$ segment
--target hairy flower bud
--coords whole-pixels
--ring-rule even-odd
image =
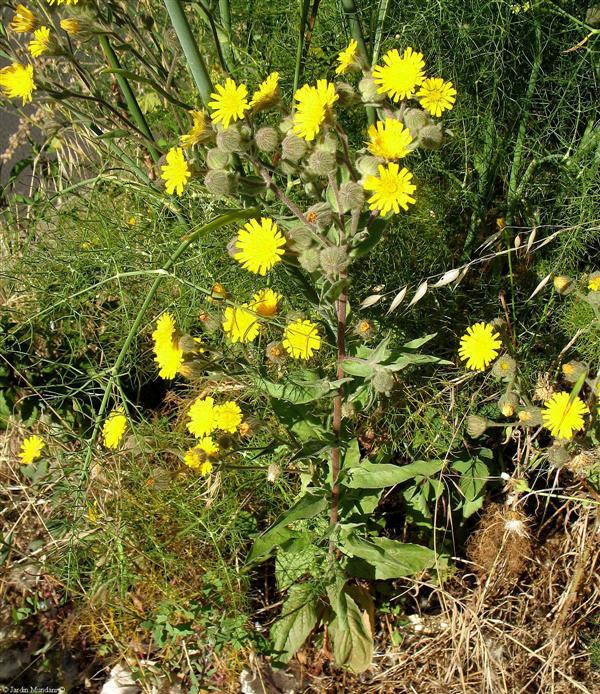
[[[320,265],[326,276],[330,279],[335,280],[347,269],[349,261],[346,246],[330,246],[320,251]]]
[[[248,140],[243,134],[241,130],[235,127],[230,127],[225,130],[221,130],[217,132],[216,140],[217,148],[224,152],[233,153],[240,153],[246,150],[248,146]]]
[[[469,415],[466,420],[467,424],[466,430],[468,435],[473,438],[478,438],[482,436],[487,429],[489,425],[489,421],[487,418],[477,415]]]
[[[277,341],[271,341],[267,346],[265,351],[265,355],[268,361],[274,364],[279,365],[285,362],[287,357],[287,354],[281,343]]]
[[[342,405],[341,412],[343,418],[352,419],[356,414],[356,408],[354,404],[345,400]]]
[[[356,160],[356,167],[358,172],[364,177],[372,175],[375,176],[378,174],[378,166],[384,162],[378,158],[367,155],[360,157]]]
[[[556,468],[560,468],[567,464],[570,460],[571,456],[565,447],[555,441],[551,447],[547,452],[547,458],[551,465],[552,465]]]
[[[375,328],[372,322],[366,319],[361,319],[356,325],[354,329],[354,333],[359,337],[364,340],[368,340],[372,338],[375,332]]]
[[[413,138],[417,137],[421,129],[431,123],[429,116],[423,110],[416,108],[411,108],[404,111],[403,118],[402,118],[406,127],[408,128]]]
[[[371,382],[373,387],[376,392],[382,394],[389,395],[394,385],[395,380],[392,372],[382,367],[376,367]]]
[[[365,200],[364,190],[361,185],[353,181],[347,181],[340,186],[339,193],[339,198],[342,209],[343,212],[360,209],[362,208]]]
[[[262,127],[255,133],[255,143],[257,148],[261,151],[267,153],[271,153],[275,151],[279,144],[279,135],[276,129],[271,127]]]
[[[204,179],[204,184],[208,191],[218,197],[235,194],[237,190],[237,180],[235,176],[229,172],[224,170],[215,169],[208,171]]]
[[[292,162],[286,159],[282,159],[279,163],[279,168],[282,173],[286,175],[296,175],[298,172],[298,166]]]
[[[309,227],[303,225],[299,225],[289,230],[287,235],[290,241],[290,244],[293,250],[300,250],[309,248],[314,243],[314,237],[313,233]]]
[[[574,289],[572,281],[569,277],[565,276],[555,276],[553,282],[555,290],[560,294],[564,295],[570,293]]]
[[[317,149],[310,156],[308,160],[308,165],[311,171],[312,171],[319,176],[326,177],[330,174],[335,173],[337,166],[336,155],[330,152]]]
[[[293,123],[293,119],[291,115],[284,118],[283,118],[278,127],[281,132],[285,134],[289,132],[292,127]]]
[[[307,196],[314,198],[321,198],[322,188],[316,181],[308,181],[304,186],[304,190]]]
[[[299,162],[304,156],[306,154],[307,148],[306,142],[293,133],[289,132],[288,133],[281,143],[282,149],[282,154],[283,158],[295,163]]]
[[[273,463],[268,466],[267,473],[267,482],[274,483],[280,477],[281,473],[281,469],[279,465]]]
[[[543,422],[542,411],[540,407],[526,407],[519,411],[517,416],[520,424],[526,427],[534,427],[541,426]]]
[[[582,374],[587,373],[587,365],[580,361],[573,360],[563,364],[562,369],[563,375],[566,381],[570,383],[575,383],[579,378]]]
[[[378,93],[376,84],[371,75],[367,75],[360,80],[358,87],[363,102],[367,104],[379,104],[383,102],[385,98],[385,93]]]
[[[255,196],[260,195],[265,192],[267,187],[265,182],[261,177],[255,176],[243,176],[239,178],[239,189],[244,195]]]
[[[442,146],[443,134],[440,125],[427,125],[419,130],[418,137],[419,145],[425,149],[430,150],[437,150]]]
[[[341,107],[350,106],[359,103],[360,99],[353,88],[348,82],[341,81],[334,84],[336,93],[339,98],[338,102]]]
[[[492,373],[495,377],[506,381],[510,380],[514,377],[516,370],[516,361],[509,355],[503,355],[495,361],[492,367]]]
[[[518,396],[514,393],[509,391],[500,398],[498,402],[498,406],[500,410],[505,417],[513,417],[517,409],[519,402]]]
[[[221,322],[216,314],[204,311],[198,315],[198,319],[201,325],[205,332],[211,334],[215,332],[221,328]]]
[[[310,273],[316,271],[320,266],[320,260],[319,251],[315,248],[310,248],[305,250],[299,255],[298,259],[299,263],[303,269]]]
[[[329,228],[333,222],[333,212],[328,204],[329,203],[318,203],[312,206],[307,211],[306,216],[308,223],[315,224],[321,230],[325,230]]]
[[[208,150],[206,157],[206,163],[209,169],[225,169],[230,166],[232,159],[231,155],[216,148]]]

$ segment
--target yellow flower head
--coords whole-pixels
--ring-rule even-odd
[[[22,464],[30,464],[41,457],[41,452],[45,445],[43,439],[37,435],[33,435],[24,439],[21,445],[19,456]]]
[[[10,25],[10,29],[16,33],[25,33],[34,31],[38,25],[38,21],[33,13],[28,8],[21,4],[18,4],[16,10]]]
[[[216,422],[214,402],[213,397],[207,396],[208,397],[196,399],[189,409],[188,414],[190,420],[187,424],[188,431],[197,438],[205,437],[211,434],[216,428]]]
[[[399,54],[398,50],[394,49],[385,54],[383,58],[384,65],[377,65],[373,70],[373,78],[378,88],[378,93],[385,93],[396,102],[412,97],[417,86],[421,85],[425,79],[424,74],[425,63],[422,54],[416,52],[409,46],[404,52],[403,57]]]
[[[82,26],[81,22],[79,20],[72,18],[69,18],[60,20],[60,26],[68,35],[72,36],[76,36],[81,32]]]
[[[398,120],[391,118],[386,118],[385,121],[379,121],[369,127],[368,132],[370,140],[368,147],[369,151],[375,156],[390,160],[396,160],[406,156],[409,152],[408,147],[413,140],[409,130]]]
[[[34,31],[34,38],[30,42],[28,47],[30,52],[33,57],[38,57],[48,50],[50,43],[50,28],[43,26]]]
[[[553,395],[551,399],[546,402],[542,414],[544,426],[549,429],[553,436],[564,439],[571,439],[574,432],[583,428],[585,424],[583,416],[589,412],[588,408],[582,400],[576,396],[572,399],[568,392],[558,392]]]
[[[1,69],[0,70],[0,87],[7,98],[21,98],[23,106],[32,100],[32,93],[36,88],[33,76],[33,65],[23,65],[19,63],[14,63]]]
[[[201,475],[208,476],[213,468],[212,464],[209,459],[217,455],[219,451],[219,447],[210,436],[204,436],[196,446],[190,449],[185,453],[184,460],[185,465],[193,469],[198,469]]]
[[[400,169],[398,164],[391,162],[386,166],[378,165],[378,176],[369,175],[363,185],[364,189],[373,192],[372,196],[368,199],[370,210],[379,210],[382,215],[392,211],[397,214],[401,207],[406,211],[409,204],[414,204],[415,200],[412,195],[417,187],[411,183],[412,175],[406,168]]]
[[[278,311],[278,305],[282,298],[282,295],[281,295],[270,288],[266,288],[261,290],[253,295],[253,301],[250,306],[258,315],[265,317],[271,317],[277,315]]]
[[[321,339],[316,324],[308,320],[298,319],[286,327],[282,343],[289,355],[296,359],[301,359],[306,360],[312,357],[314,351],[318,350],[321,345]]]
[[[421,105],[434,117],[440,117],[444,110],[451,110],[454,105],[457,93],[451,82],[446,82],[441,78],[429,78],[424,80],[419,91],[416,95]]]
[[[252,342],[259,335],[260,327],[256,313],[252,310],[248,310],[248,304],[242,304],[242,307],[227,307],[225,311],[223,325],[224,332],[233,343],[240,342]]]
[[[284,253],[285,239],[278,229],[277,225],[271,218],[261,218],[260,222],[255,219],[250,220],[243,228],[239,229],[235,246],[236,252],[234,258],[246,269],[256,274],[264,275],[276,264],[281,261],[281,257]]]
[[[340,75],[345,73],[357,64],[358,54],[358,44],[356,40],[352,39],[347,47],[339,53],[337,58],[338,66],[336,69],[336,74]]]
[[[166,190],[168,194],[173,194],[175,191],[180,197],[191,173],[186,161],[181,147],[175,147],[170,149],[166,156],[166,165],[161,167],[161,178],[166,182]]]
[[[212,111],[211,117],[214,123],[222,123],[223,128],[227,129],[232,121],[234,122],[243,118],[249,107],[247,99],[248,91],[245,84],[237,85],[231,78],[227,78],[224,85],[216,85],[216,92],[211,94],[213,101],[208,104]]]
[[[600,291],[600,271],[592,274],[589,278],[587,286],[589,290],[594,291]]]
[[[259,86],[259,87],[254,93],[250,102],[250,107],[256,112],[270,107],[277,104],[280,99],[279,72],[272,72]]]
[[[216,406],[214,411],[217,428],[225,432],[234,433],[243,420],[242,412],[236,402],[232,401],[226,401],[225,403]]]
[[[58,5],[66,4],[69,5],[73,5],[78,4],[79,0],[47,0],[48,4],[51,5],[57,4]]]
[[[190,111],[193,121],[192,128],[185,134],[180,137],[180,143],[183,148],[188,148],[207,138],[211,133],[210,123],[206,114],[203,111],[193,110]]]
[[[104,423],[102,431],[103,441],[106,448],[117,448],[127,428],[127,420],[125,416],[123,407],[120,406],[113,410]]]
[[[480,322],[468,328],[466,333],[461,337],[460,344],[459,355],[461,360],[466,361],[466,365],[468,369],[481,371],[485,369],[496,357],[501,346],[501,340],[499,335],[490,324]]]
[[[159,317],[156,328],[152,335],[154,342],[155,361],[159,367],[159,377],[166,379],[171,379],[175,377],[179,370],[183,362],[183,350],[180,348],[176,333],[175,321],[173,317],[170,313],[165,313]]]
[[[298,136],[308,141],[314,140],[324,122],[329,116],[333,105],[339,98],[334,86],[326,80],[319,80],[316,87],[305,85],[296,92],[294,98],[298,102],[293,118],[293,132]]]

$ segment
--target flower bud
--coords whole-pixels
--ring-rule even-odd
[[[312,248],[310,248],[305,250],[299,255],[298,259],[299,263],[303,269],[310,273],[316,271],[320,266],[320,261],[319,250]]]
[[[418,137],[418,142],[421,147],[428,150],[437,150],[442,146],[443,134],[439,125],[427,125],[419,130]]]
[[[572,281],[569,277],[565,276],[555,276],[553,282],[555,290],[560,294],[564,295],[568,294],[574,290]]]
[[[312,171],[319,176],[326,177],[330,174],[335,173],[337,166],[337,162],[335,154],[317,149],[310,156],[308,160],[308,165],[311,171]]]
[[[473,438],[478,438],[482,436],[487,429],[489,425],[489,421],[487,418],[477,415],[471,415],[467,417],[467,425],[466,429],[469,436]]]
[[[237,191],[237,180],[235,176],[228,171],[215,169],[208,171],[204,179],[204,184],[208,191],[214,195],[220,197],[228,195],[234,195]]]
[[[526,407],[519,411],[517,416],[520,424],[526,427],[536,427],[542,425],[543,421],[541,408],[535,407]]]
[[[221,284],[221,283],[217,282],[212,285],[210,292],[210,297],[207,298],[207,301],[214,302],[224,301],[222,300],[229,298],[230,294],[226,288]]]
[[[195,352],[198,346],[198,344],[194,338],[190,334],[186,334],[179,337],[178,344],[178,348],[187,354]]]
[[[283,364],[286,360],[287,354],[281,343],[277,341],[271,341],[267,346],[265,351],[265,355],[268,361],[274,364],[278,365]]]
[[[279,465],[273,463],[268,466],[267,473],[267,482],[273,483],[280,477],[281,473],[281,469]]]
[[[516,372],[516,361],[509,355],[502,355],[493,364],[491,372],[495,377],[505,381],[511,380],[514,376]]]
[[[288,133],[281,143],[282,149],[282,154],[283,158],[295,163],[299,162],[304,156],[307,150],[307,145],[305,141],[293,133],[288,131]]]
[[[410,108],[405,111],[403,115],[403,120],[405,125],[409,130],[414,139],[417,137],[421,129],[431,123],[429,116],[422,110],[417,108]]]
[[[292,127],[293,123],[293,119],[292,116],[285,116],[287,117],[283,118],[279,125],[279,130],[284,134],[289,132]]]
[[[279,144],[279,135],[276,129],[271,127],[262,127],[255,133],[255,143],[257,148],[261,151],[267,153],[271,153],[275,151]]]
[[[345,400],[342,405],[341,412],[343,418],[349,419],[353,418],[356,414],[356,408],[354,404]]]
[[[368,340],[372,338],[375,332],[374,326],[372,322],[366,319],[361,319],[356,325],[354,329],[354,333],[359,337],[364,340]]]
[[[288,236],[292,250],[296,250],[296,251],[309,248],[314,243],[314,235],[310,228],[304,225],[301,225],[294,227],[288,231]]]
[[[286,175],[295,175],[298,173],[298,169],[297,165],[290,161],[291,160],[283,159],[279,161],[279,168],[282,173]]]
[[[216,148],[212,148],[206,154],[206,163],[209,169],[225,169],[230,166],[232,159],[231,155]]]
[[[367,104],[379,104],[383,102],[385,98],[385,93],[378,93],[376,84],[371,75],[367,75],[360,80],[358,87],[363,102]]]
[[[389,395],[394,385],[395,381],[393,374],[388,370],[382,367],[376,367],[371,382],[373,387],[376,392],[382,394]]]
[[[518,396],[514,393],[509,391],[500,398],[498,402],[498,406],[504,417],[513,417],[517,409],[519,402]]]
[[[339,97],[338,102],[340,106],[351,106],[360,102],[360,99],[352,87],[348,82],[341,81],[334,84],[336,93]]]
[[[571,456],[565,447],[555,441],[552,446],[547,452],[547,458],[551,465],[556,468],[560,468],[567,464],[570,460]]]
[[[304,191],[308,197],[317,198],[321,198],[322,188],[317,182],[313,181],[308,181],[304,186]]]
[[[593,290],[589,292],[583,299],[590,305],[594,307],[600,307],[600,291]]]
[[[239,178],[239,190],[244,194],[250,196],[255,196],[263,194],[267,188],[265,181],[261,177],[255,176],[243,176]]]
[[[563,375],[566,381],[570,383],[575,383],[583,373],[584,375],[588,370],[587,365],[580,361],[574,360],[564,363],[562,366]]]
[[[245,138],[240,129],[234,127],[230,127],[225,130],[221,130],[217,132],[216,140],[217,148],[224,152],[231,153],[240,153],[245,151],[248,146],[248,140]]]
[[[356,168],[359,173],[364,177],[371,175],[375,176],[378,175],[378,166],[384,162],[378,158],[367,155],[360,157],[356,160]]]
[[[329,228],[333,222],[333,212],[327,203],[321,202],[323,203],[318,203],[312,206],[307,210],[306,216],[308,223],[315,224],[321,230],[325,230]]]
[[[348,267],[349,261],[346,246],[330,246],[320,251],[320,266],[327,277],[332,280],[337,279]]]
[[[353,181],[347,181],[340,186],[339,193],[339,199],[343,212],[353,210],[362,209],[365,199],[365,195],[364,190],[361,185]]]
[[[198,315],[198,319],[202,326],[205,332],[211,334],[219,330],[221,326],[221,322],[217,316],[209,312],[203,311]]]
[[[231,433],[223,432],[217,435],[216,442],[220,449],[226,449],[231,448],[235,445],[235,441]]]

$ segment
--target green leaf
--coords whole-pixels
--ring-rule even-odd
[[[373,372],[373,366],[365,361],[360,361],[354,358],[348,358],[341,361],[341,366],[344,372],[351,375],[366,378],[372,376]]]
[[[401,466],[390,464],[375,464],[366,462],[348,471],[348,476],[343,482],[346,487],[361,489],[375,489],[392,486],[406,481],[418,476],[430,476],[440,472],[446,463],[442,460],[432,460],[430,461],[419,461]]]
[[[452,362],[431,355],[404,353],[393,359],[385,363],[386,368],[392,371],[399,371],[411,365],[419,365],[432,363],[450,365]]]
[[[352,379],[342,379],[335,381],[330,381],[323,379],[316,381],[292,381],[288,380],[277,383],[260,379],[256,382],[258,386],[270,396],[270,397],[296,404],[305,404],[316,400],[327,395],[333,395],[339,386]]]
[[[357,439],[352,439],[347,445],[344,451],[343,456],[343,460],[342,467],[347,469],[355,467],[359,465],[361,458],[359,444]]]
[[[321,494],[314,494],[308,491],[299,501],[280,517],[275,524],[256,539],[248,557],[249,563],[265,556],[275,547],[296,536],[293,532],[286,529],[287,525],[297,520],[312,518],[327,509],[327,499]]]
[[[422,346],[430,341],[436,337],[438,333],[432,333],[434,334],[429,334],[420,338],[417,338],[408,342],[403,345],[403,349],[416,349]]]
[[[368,613],[361,610],[353,598],[343,589],[332,603],[332,608],[336,616],[329,625],[329,633],[332,639],[333,652],[336,665],[347,668],[354,673],[364,672],[371,665],[373,653],[373,637]]]
[[[281,616],[271,629],[271,635],[273,639],[275,650],[280,653],[277,660],[282,663],[287,663],[291,658],[302,646],[317,623],[318,613],[312,586],[308,583],[291,586],[288,597],[283,606]]]
[[[339,548],[344,554],[352,558],[362,559],[367,564],[368,568],[362,563],[358,565],[369,574],[363,577],[379,580],[390,579],[413,575],[436,565],[437,554],[433,550],[423,546],[410,543],[404,543],[387,538],[371,538],[367,540],[358,536],[354,531],[341,533]],[[352,570],[352,561],[348,568]]]
[[[316,574],[318,550],[314,543],[315,537],[309,533],[305,533],[301,536],[290,540],[283,545],[277,553],[275,564],[275,574],[279,590],[286,590],[298,582],[302,577],[312,574]]]
[[[488,465],[477,457],[466,461],[457,461],[452,464],[452,469],[460,473],[461,477],[459,487],[463,497],[463,501],[460,508],[464,519],[468,518],[481,508],[483,504],[485,496],[485,488],[489,477],[490,471]]]

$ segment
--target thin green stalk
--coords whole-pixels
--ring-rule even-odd
[[[356,4],[354,0],[341,0],[343,10],[349,24],[352,37],[357,43],[362,62],[366,66],[372,66],[372,60],[366,46]],[[375,109],[367,106],[366,111],[369,124],[375,123],[377,116]]]
[[[298,39],[296,51],[296,57],[293,88],[293,95],[298,88],[302,72],[303,66],[304,42],[309,9],[310,5],[310,0],[301,0],[301,13]]]
[[[135,95],[127,80],[123,75],[116,71],[115,76],[127,105],[128,110],[132,118],[139,129],[149,141],[148,148],[150,154],[155,162],[159,160],[160,154],[156,148],[150,143],[154,142],[154,138],[136,99]],[[114,70],[121,71],[121,66],[117,57],[106,35],[100,35],[99,41],[110,67]]]
[[[127,335],[115,362],[109,373],[108,381],[104,389],[102,401],[97,412],[91,437],[87,450],[83,472],[82,485],[84,484],[88,473],[95,445],[108,404],[113,386],[119,379],[119,373],[129,349],[138,332],[146,312],[160,285],[171,269],[188,247],[200,237],[221,227],[239,220],[244,220],[256,216],[259,212],[258,208],[247,208],[229,212],[219,216],[184,238],[177,248],[160,270],[150,288],[139,310]]]
[[[232,64],[233,60],[232,41],[230,0],[219,0],[219,12],[225,40],[223,43],[224,53],[226,61],[228,67]]]
[[[200,53],[196,42],[192,34],[190,26],[182,6],[179,0],[164,0],[165,5],[181,46],[184,52],[190,72],[199,92],[202,102],[206,108],[210,100],[213,87],[206,65]]]
[[[375,34],[373,44],[372,64],[377,63],[383,33],[383,29],[389,5],[389,0],[379,0],[379,6],[377,16],[377,23],[375,29]]]

